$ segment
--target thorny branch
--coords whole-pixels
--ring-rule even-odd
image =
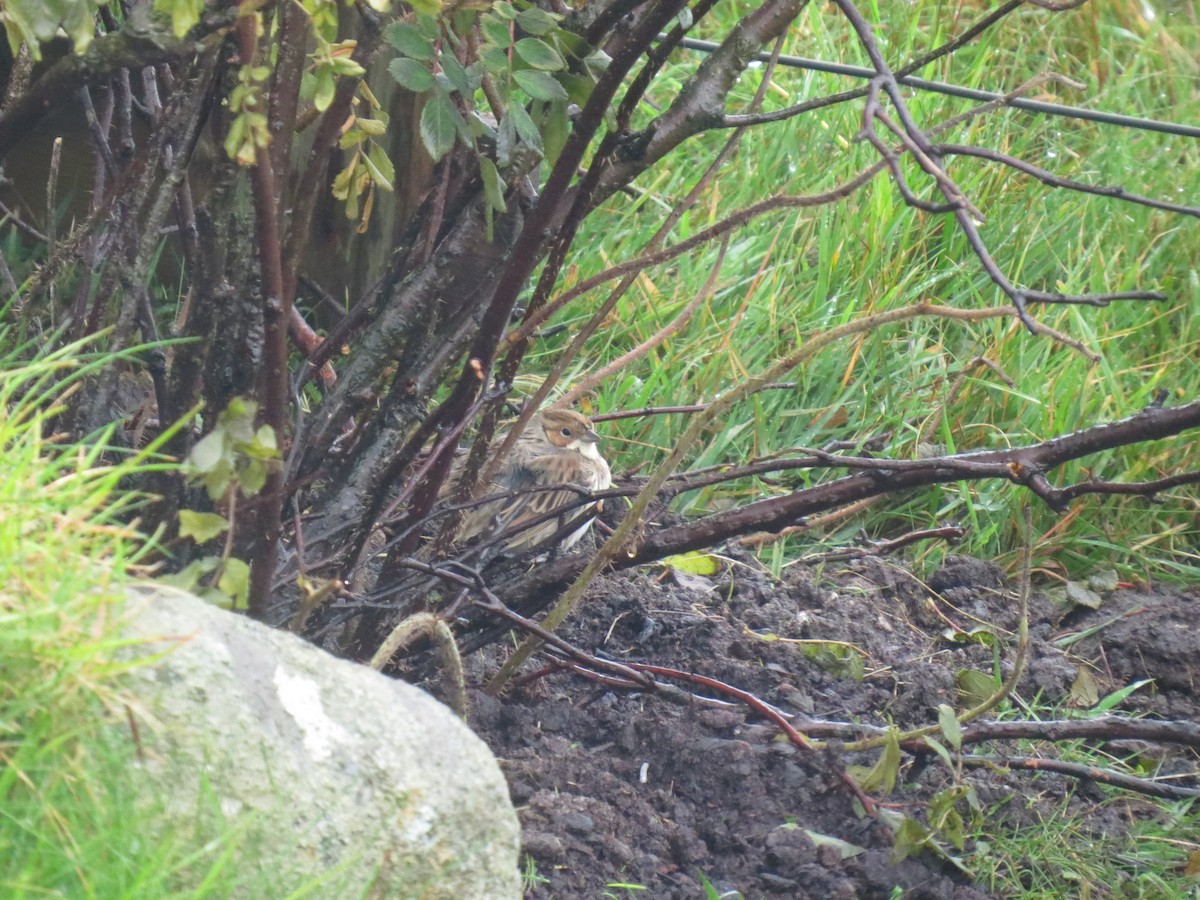
[[[980,217],[970,202],[946,172],[936,149],[917,125],[908,108],[899,83],[884,58],[871,28],[851,0],[834,0],[850,23],[877,73],[871,84],[865,109],[862,136],[876,146],[892,170],[898,185],[909,204],[933,212],[952,212],[973,251],[991,279],[1012,302],[1022,321],[1032,333],[1036,328],[1027,308],[1030,302],[1082,304],[1100,306],[1119,300],[1166,300],[1165,294],[1155,291],[1134,291],[1103,294],[1069,295],[1018,288],[1003,273],[987,248],[976,223]],[[880,91],[888,96],[899,120],[899,126],[892,129],[913,154],[923,171],[932,178],[946,202],[942,205],[921,200],[911,192],[893,155],[874,131],[874,121],[891,122],[877,100]]]

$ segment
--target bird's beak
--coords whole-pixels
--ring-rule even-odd
[[[590,443],[597,443],[600,439],[598,434],[593,429],[589,429],[586,434],[582,436],[581,440]]]

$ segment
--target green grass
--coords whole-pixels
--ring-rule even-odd
[[[128,523],[137,499],[121,489],[122,481],[149,464],[142,458],[104,465],[99,451],[107,442],[101,434],[89,450],[65,445],[52,432],[52,409],[72,383],[102,362],[77,344],[27,362],[21,347],[0,359],[0,607],[0,895],[9,898],[55,896],[107,898],[182,897],[268,896],[269,886],[250,884],[227,864],[239,836],[224,823],[215,802],[195,811],[194,825],[184,830],[164,828],[157,816],[163,802],[138,791],[138,770],[127,732],[127,702],[121,687],[119,616],[125,580],[135,574],[146,543]]]
[[[963,450],[1027,443],[1137,412],[1161,389],[1176,403],[1200,396],[1200,221],[1102,198],[1053,189],[995,164],[963,158],[950,160],[950,172],[988,218],[982,232],[1003,270],[1020,285],[1073,292],[1160,288],[1171,297],[1165,304],[1035,308],[1036,318],[1103,355],[1099,363],[1005,319],[970,324],[930,320],[903,323],[839,346],[792,375],[795,390],[766,392],[742,404],[692,457],[690,466],[741,460],[829,439],[892,433],[885,453],[910,459],[921,441]],[[595,411],[701,402],[733,386],[811,334],[868,313],[925,299],[965,309],[1007,305],[948,218],[909,209],[884,175],[839,206],[766,216],[733,234],[716,293],[680,334],[615,376],[587,400]],[[1200,121],[1200,58],[1185,49],[1200,45],[1200,25],[1186,6],[1148,21],[1142,5],[1121,0],[1056,15],[1028,7],[983,39],[918,74],[1003,92],[1044,71],[1086,82],[1085,91],[1052,86],[1035,95],[1071,104],[1187,122]],[[944,140],[1002,149],[1068,177],[1186,203],[1200,204],[1200,141],[1003,109],[951,130]],[[1155,507],[1138,498],[1085,499],[1066,518],[1038,509],[1038,567],[1072,576],[1115,565],[1124,577],[1193,580],[1200,574],[1200,507],[1195,489],[1179,489]],[[774,194],[826,191],[874,160],[872,148],[851,142],[861,123],[861,100],[750,131],[711,189],[677,227],[671,240],[683,239],[735,210]],[[887,500],[828,534],[792,539],[779,558],[791,557],[818,542],[841,543],[861,527],[880,537],[952,518],[970,527],[964,551],[1014,563],[1019,534],[1013,486],[983,482],[950,485]],[[672,164],[646,173],[639,198],[617,197],[586,223],[566,286],[634,255],[667,208],[686,193],[727,132],[691,140]],[[717,256],[713,245],[644,273],[568,373],[567,385],[635,346],[665,324],[700,290]],[[965,28],[987,10],[976,3],[881,7],[886,54],[897,65]],[[1092,457],[1053,473],[1056,484],[1094,476],[1114,480],[1148,479],[1194,467],[1200,448],[1195,434]],[[667,416],[606,424],[607,452],[622,470],[658,461],[686,427],[685,416]],[[831,6],[810,5],[783,52],[857,63],[866,61]],[[852,85],[850,79],[781,68],[765,103],[772,109]],[[684,498],[679,508],[692,513],[786,489],[755,481]],[[678,53],[640,112],[645,122],[668,102],[697,61],[691,51]],[[970,107],[970,102],[917,93],[909,99],[917,120],[929,126]],[[570,330],[534,347],[530,382],[570,339]],[[558,321],[577,327],[607,293],[603,287],[568,308]],[[719,6],[702,36],[716,37],[745,5]],[[760,68],[742,78],[729,109],[745,108],[761,76]],[[1016,385],[1010,388],[989,368],[967,368],[978,355],[993,361]],[[919,549],[918,563],[935,566],[946,548]],[[930,186],[910,169],[915,190],[930,197]],[[947,391],[966,372],[958,392]]]
[[[1192,803],[1165,804],[1157,808],[1116,794],[1111,801],[1111,815],[1127,831],[1108,835],[1098,834],[1095,818],[1082,815],[1071,800],[1041,795],[1035,778],[1027,794],[1014,798],[1005,809],[991,810],[964,860],[981,888],[1024,900],[1047,900],[1064,896],[1137,898],[1141,900],[1193,896],[1198,886],[1195,879],[1183,875],[1191,854],[1200,852],[1200,814]],[[997,827],[995,818],[1007,812],[1031,823],[1016,829]],[[1025,804],[1023,812],[1014,808],[1012,804]]]

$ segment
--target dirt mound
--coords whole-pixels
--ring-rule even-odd
[[[887,830],[860,814],[836,772],[846,764],[871,765],[875,753],[840,760],[796,748],[745,707],[687,706],[562,674],[552,674],[519,685],[504,702],[476,693],[471,722],[502,760],[523,821],[525,849],[537,865],[532,897],[623,896],[621,884],[642,886],[637,895],[664,898],[704,897],[704,879],[722,896],[887,897],[899,886],[907,897],[986,897],[957,869],[929,854],[892,864],[892,840]],[[598,579],[564,636],[578,647],[624,661],[651,662],[721,679],[801,717],[906,727],[935,721],[939,703],[962,709],[961,672],[1006,673],[1018,617],[1018,594],[993,564],[953,557],[924,584],[897,562],[868,558],[813,567],[793,566],[775,580],[749,559],[735,560],[710,579],[653,567]],[[1037,592],[1031,600],[1031,655],[1018,694],[1051,703],[1090,690],[1104,693],[1134,681],[1154,679],[1124,702],[1163,716],[1196,719],[1200,630],[1189,625],[1200,611],[1198,595],[1144,588],[1104,592],[1096,610]],[[887,804],[920,819],[930,795],[950,783],[942,766],[912,766]],[[1028,788],[1030,774],[979,772],[966,776],[985,803],[998,804],[1012,823],[1030,814],[1026,804],[1004,803]],[[1057,776],[1039,775],[1039,791],[1060,799],[1076,785]],[[478,678],[495,669],[500,656],[492,649],[468,660]],[[1097,807],[1098,831],[1121,826]],[[1176,766],[1185,772],[1195,761],[1177,753]]]

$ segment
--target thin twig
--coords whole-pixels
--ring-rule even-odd
[[[960,758],[961,763],[968,768],[1002,768],[1052,772],[1077,779],[1115,787],[1153,797],[1176,800],[1200,797],[1200,789],[1167,784],[1158,780],[1146,779],[1085,764],[1058,760],[1029,757],[989,755],[968,755]]]

